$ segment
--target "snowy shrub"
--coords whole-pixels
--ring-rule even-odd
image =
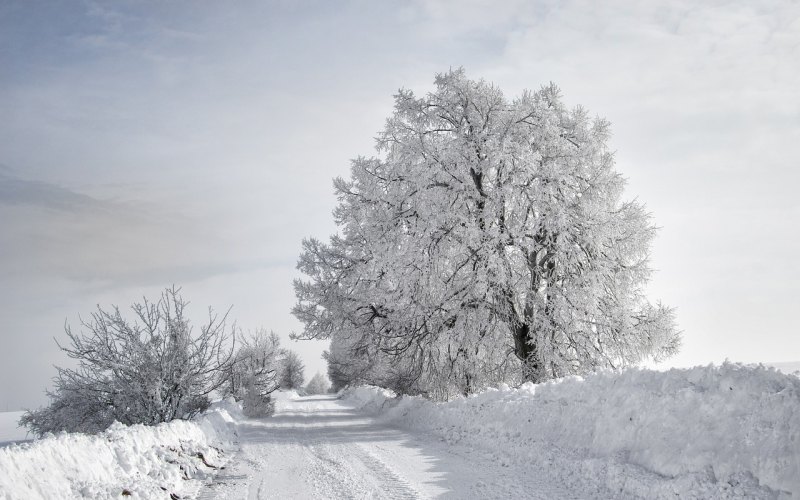
[[[274,411],[274,405],[271,401],[270,394],[279,388],[279,377],[286,351],[281,349],[279,336],[273,332],[267,334],[265,330],[261,329],[247,337],[242,337],[241,344],[232,361],[221,373],[222,381],[221,391],[224,396],[231,396],[236,400],[242,402],[244,414],[250,417],[270,416]]]
[[[209,408],[209,394],[220,386],[219,372],[230,363],[232,353],[226,346],[231,335],[226,330],[227,314],[219,317],[209,308],[209,320],[195,336],[185,312],[186,303],[180,295],[180,289],[173,287],[164,291],[157,302],[143,301],[132,306],[134,321],[127,320],[116,306],[107,311],[99,307],[90,320],[80,322],[84,330],[77,334],[67,325],[66,332],[71,345],[59,347],[71,358],[79,362],[76,369],[58,368],[54,389],[48,392],[51,401],[48,407],[24,413],[20,423],[38,434],[61,431],[94,433],[104,430],[116,420],[126,425],[139,424],[152,425],[177,419],[187,419]]]
[[[275,404],[270,395],[261,393],[257,388],[249,387],[242,401],[242,411],[245,416],[252,418],[264,417],[271,416],[275,411]]]

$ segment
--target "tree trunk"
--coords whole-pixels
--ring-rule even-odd
[[[530,336],[530,325],[527,323],[519,323],[514,327],[513,331],[515,347],[515,354],[522,363],[522,373],[524,381],[530,381],[536,383],[540,381],[540,364],[534,339]]]

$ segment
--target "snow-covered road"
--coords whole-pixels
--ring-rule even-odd
[[[448,498],[593,498],[602,492],[569,491],[520,464],[503,463],[480,451],[458,446],[453,447],[428,436],[412,434],[389,426],[344,404],[333,396],[312,396],[284,402],[272,418],[245,421],[239,425],[241,451],[230,465],[218,475],[213,485],[202,492],[200,498],[244,499],[289,498],[311,499],[362,498],[391,499]]]
[[[568,378],[516,388],[503,386],[444,403],[411,396],[397,398],[393,392],[368,385],[347,390],[342,401],[329,396],[297,398],[295,391],[277,392],[278,412],[271,418],[248,420],[233,400],[221,401],[193,421],[178,420],[153,426],[115,424],[98,435],[67,433],[45,437],[31,443],[0,447],[0,499],[76,498],[117,499],[126,489],[133,498],[162,498],[166,493],[183,498],[257,499],[262,498],[527,498],[636,499],[783,500],[800,496],[800,379],[764,367],[729,364],[663,372],[636,370]]]

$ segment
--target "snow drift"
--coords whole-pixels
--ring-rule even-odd
[[[709,366],[663,372],[633,369],[618,373],[600,373],[583,378],[571,377],[536,385],[527,384],[518,389],[503,387],[446,403],[434,403],[419,397],[406,397],[394,401],[392,392],[372,387],[357,388],[346,393],[345,398],[355,406],[380,413],[383,417],[401,426],[427,431],[449,442],[457,442],[490,450],[501,460],[517,462],[547,462],[558,470],[557,462],[565,453],[582,462],[583,472],[622,494],[652,498],[700,497],[707,498],[761,497],[770,498],[800,495],[800,378],[761,366],[746,366],[728,363],[719,367]]]
[[[31,443],[0,448],[0,499],[72,498],[117,499],[123,497],[134,498],[170,498],[171,493],[181,498],[194,495],[205,482],[209,481],[227,458],[225,451],[229,451],[236,437],[235,422],[242,418],[239,406],[231,402],[213,404],[212,409],[193,421],[174,421],[154,426],[135,425],[129,427],[116,423],[104,432],[97,435],[70,433],[49,436]]]

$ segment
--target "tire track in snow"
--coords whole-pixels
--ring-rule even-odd
[[[335,445],[316,443],[308,448],[310,453],[309,467],[314,468],[315,488],[319,498],[364,498],[388,500],[417,500],[423,498],[410,484],[376,456],[363,449],[360,445],[352,443]]]
[[[374,473],[374,477],[384,486],[384,490],[387,494],[386,498],[393,500],[417,500],[422,498],[420,494],[412,487],[410,483],[395,472],[374,454],[367,451],[360,445],[355,445],[354,449],[358,450],[357,457],[368,469]]]
[[[227,471],[217,478],[218,484],[209,488],[213,494],[203,497],[231,500],[252,500],[297,498],[334,500],[343,499],[406,500],[428,498],[480,499],[534,498],[548,500],[554,498],[614,498],[614,494],[586,494],[583,490],[574,492],[553,483],[553,478],[539,474],[530,474],[526,464],[498,463],[496,458],[480,451],[452,445],[388,425],[331,397],[303,397],[284,402],[273,417],[239,423],[242,450]]]

